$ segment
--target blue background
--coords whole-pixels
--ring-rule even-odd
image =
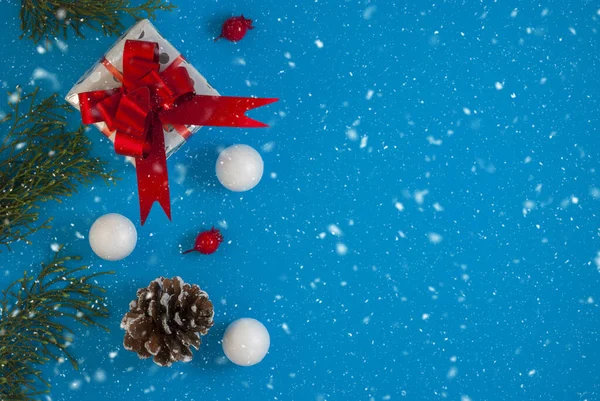
[[[72,350],[82,364],[79,372],[64,364],[47,366],[44,374],[52,382],[52,400],[473,400],[600,400],[600,329],[599,132],[599,54],[600,4],[595,2],[417,2],[319,0],[299,2],[261,0],[204,2],[177,0],[178,11],[160,14],[154,24],[223,95],[281,97],[280,102],[251,113],[272,127],[264,130],[203,129],[169,160],[174,221],[169,222],[156,205],[146,225],[140,228],[134,170],[115,155],[109,143],[95,128],[88,131],[95,150],[123,179],[110,188],[98,182],[61,204],[43,205],[43,216],[54,216],[53,228],[35,235],[31,247],[20,243],[0,255],[0,282],[2,286],[52,256],[51,244],[66,244],[68,253],[81,255],[94,271],[116,269],[117,275],[103,280],[109,298],[111,334],[78,328]],[[215,304],[215,323],[192,362],[161,369],[123,349],[119,322],[136,290],[160,276],[179,276],[206,289]],[[32,42],[19,40],[18,1],[1,0],[2,87],[8,90],[18,84],[29,86],[36,67],[56,75],[56,82],[37,80],[47,94],[57,89],[62,95],[115,40],[90,32],[87,40],[68,38],[68,49],[39,54]],[[254,317],[268,326],[272,343],[269,355],[257,366],[243,369],[225,361],[219,342],[228,323],[240,317]],[[139,237],[136,251],[123,262],[107,263],[96,257],[88,247],[87,232],[95,219],[109,211],[124,214],[136,223]],[[220,148],[241,142],[259,149],[266,165],[263,180],[254,190],[242,194],[229,192],[218,183],[213,170]],[[242,14],[255,20],[255,28],[241,43],[212,42],[226,17]],[[179,254],[191,246],[197,233],[214,225],[222,230],[227,242],[213,256]],[[332,235],[331,223],[339,227],[341,235]]]

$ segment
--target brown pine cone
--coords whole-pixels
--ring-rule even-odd
[[[121,328],[125,329],[124,346],[127,350],[135,351],[141,358],[153,357],[155,363],[161,366],[168,366],[177,361],[189,362],[192,358],[191,346],[198,349],[201,342],[200,335],[205,335],[213,324],[214,310],[207,293],[201,290],[199,286],[186,284],[179,276],[172,279],[160,277],[150,283],[147,288],[140,288],[137,292],[137,299],[130,302],[130,311],[125,314],[121,323]]]

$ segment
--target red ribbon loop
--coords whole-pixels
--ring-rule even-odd
[[[78,94],[83,124],[90,124],[104,122],[111,131],[116,131],[114,144],[117,154],[134,157],[136,162],[141,219],[143,225],[155,201],[158,201],[169,218],[171,218],[169,189],[163,128],[163,124],[238,127],[267,127],[262,123],[244,116],[246,111],[277,101],[277,99],[209,96],[196,96],[193,82],[185,68],[173,63],[161,73],[159,61],[159,43],[131,40],[127,40],[124,47],[122,76],[106,59],[102,62],[123,84],[120,88],[82,93]]]

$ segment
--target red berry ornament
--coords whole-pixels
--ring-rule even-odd
[[[244,38],[248,30],[254,29],[251,19],[247,19],[242,15],[238,17],[231,17],[225,21],[222,27],[221,35],[214,40],[216,41],[220,39],[220,38],[224,38],[232,42],[237,42]]]
[[[211,254],[215,252],[218,248],[220,244],[223,240],[223,237],[219,230],[218,230],[213,227],[211,230],[204,231],[198,235],[196,239],[194,248],[183,253],[184,254],[196,251],[205,254]]]

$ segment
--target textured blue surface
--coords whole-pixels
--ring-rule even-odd
[[[45,205],[43,215],[55,217],[52,229],[35,235],[33,246],[20,245],[0,256],[1,285],[14,279],[32,264],[51,257],[52,243],[65,243],[69,253],[82,255],[95,271],[117,269],[115,277],[106,281],[111,310],[110,332],[77,330],[72,352],[81,360],[80,372],[65,364],[47,367],[53,400],[475,400],[600,400],[598,364],[600,324],[599,138],[599,52],[600,7],[597,2],[482,2],[448,3],[322,0],[298,3],[275,0],[219,1],[179,0],[177,12],[161,14],[154,24],[223,95],[280,96],[280,102],[251,114],[273,126],[265,130],[203,129],[169,160],[173,209],[171,224],[156,206],[147,224],[140,228],[134,173],[94,128],[88,131],[96,153],[120,171],[121,181],[110,189],[99,183],[59,205]],[[119,322],[136,290],[159,275],[179,275],[207,290],[215,304],[216,323],[192,362],[162,369],[123,349]],[[115,40],[90,34],[89,40],[69,38],[67,50],[39,54],[30,42],[18,40],[18,1],[0,0],[3,45],[1,86],[28,85],[36,67],[55,74],[61,95]],[[269,328],[273,345],[267,358],[254,368],[240,368],[224,361],[219,341],[228,323],[240,317],[256,317]],[[107,212],[120,212],[136,222],[140,238],[135,252],[122,263],[105,263],[92,254],[85,236],[94,219]],[[262,151],[266,174],[258,187],[244,195],[228,192],[217,182],[213,168],[220,148],[242,142]],[[214,256],[181,255],[201,229],[221,226],[227,241]],[[226,16],[242,13],[255,20],[255,27],[241,43],[212,42]],[[53,87],[49,80],[40,81],[48,94]],[[342,233],[333,236],[331,223]]]

